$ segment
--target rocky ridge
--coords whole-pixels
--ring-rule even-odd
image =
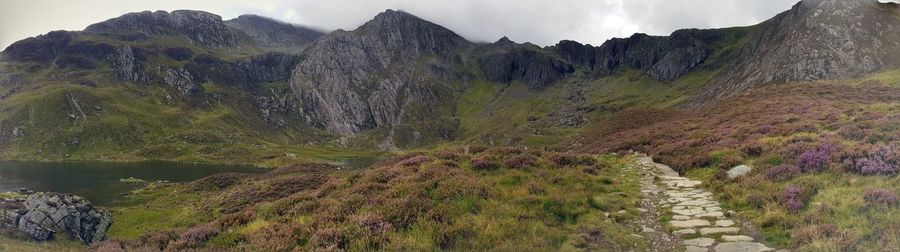
[[[170,13],[165,11],[131,13],[99,23],[88,26],[84,31],[90,33],[108,34],[127,41],[139,41],[161,36],[183,36],[189,39],[194,44],[213,47],[223,47],[234,46],[238,44],[238,35],[224,23],[220,16],[201,11],[177,10]]]
[[[740,51],[733,62],[709,84],[704,92],[695,99],[696,103],[703,104],[764,84],[799,82],[821,80],[854,78],[890,67],[900,66],[900,58],[894,56],[900,53],[900,25],[897,18],[900,12],[900,6],[892,3],[880,3],[875,0],[805,0],[798,3],[791,9],[759,25],[759,30]]]

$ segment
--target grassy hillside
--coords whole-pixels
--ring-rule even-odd
[[[434,152],[413,154],[386,160],[365,171],[336,173],[334,167],[319,165],[295,165],[260,175],[220,174],[190,183],[163,187],[150,187],[130,196],[136,206],[116,209],[117,221],[109,233],[113,241],[100,246],[150,247],[160,249],[214,249],[230,248],[273,251],[329,249],[365,250],[381,249],[396,250],[480,250],[489,249],[512,250],[640,250],[648,245],[632,235],[638,228],[628,225],[637,218],[640,192],[636,173],[623,169],[625,159],[609,156],[592,156],[556,153],[514,148],[485,149],[476,145]]]
[[[48,83],[27,91],[22,91],[0,101],[0,109],[7,112],[0,115],[0,125],[6,133],[18,128],[24,133],[7,144],[0,155],[3,159],[70,160],[138,160],[149,159],[225,163],[248,163],[273,166],[300,161],[341,159],[347,157],[374,154],[305,144],[331,138],[330,134],[315,129],[294,125],[278,127],[264,121],[248,94],[233,87],[206,83],[208,97],[201,100],[182,99],[171,95],[166,88],[126,84],[89,86],[65,83]]]
[[[596,131],[586,131],[580,149],[597,153],[627,150],[635,150],[650,153],[659,161],[669,164],[687,175],[709,182],[709,186],[729,208],[740,209],[739,216],[760,225],[767,241],[773,244],[816,250],[867,250],[898,247],[897,231],[900,227],[896,217],[900,212],[897,202],[899,154],[896,150],[900,132],[896,126],[900,121],[900,95],[895,70],[858,80],[792,84],[763,88],[721,101],[696,111],[649,108],[627,110],[595,125]],[[737,179],[728,179],[724,171],[740,164],[751,165],[755,170],[750,176]]]

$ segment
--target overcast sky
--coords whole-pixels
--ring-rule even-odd
[[[552,45],[564,38],[597,45],[612,37],[626,37],[637,32],[659,35],[666,35],[679,28],[708,28],[753,25],[790,8],[797,0],[326,0],[112,0],[81,0],[77,1],[39,0],[0,0],[0,48],[4,48],[15,41],[55,30],[81,30],[88,25],[131,12],[146,10],[162,10],[191,9],[208,11],[229,19],[242,14],[256,14],[327,30],[341,29],[352,30],[386,9],[400,9],[449,28],[470,40],[483,42],[494,41],[504,35],[517,42],[531,42],[543,46]]]

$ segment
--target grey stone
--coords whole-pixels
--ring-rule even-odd
[[[751,237],[743,235],[723,235],[721,238],[722,241],[731,242],[747,242],[754,241],[755,239]]]
[[[766,246],[762,244],[753,242],[724,242],[715,246],[714,251],[719,252],[757,252],[772,251],[773,249]]]
[[[727,173],[727,176],[732,179],[744,176],[752,172],[752,168],[750,166],[744,165],[740,165],[730,169]]]
[[[735,224],[734,221],[728,220],[717,220],[715,223],[716,226],[723,227],[729,227],[734,225]]]
[[[690,246],[707,247],[713,245],[715,242],[715,240],[711,238],[697,238],[695,239],[687,240],[683,241],[683,244],[686,245]]]
[[[717,234],[733,234],[737,233],[741,230],[740,229],[736,227],[712,227],[708,228],[701,228],[700,230],[700,234],[706,236],[704,235]]]
[[[693,220],[679,221],[671,221],[670,224],[672,227],[679,228],[691,228],[696,227],[709,226],[711,225],[709,221],[705,220],[695,219],[691,219]]]
[[[685,252],[705,252],[709,251],[707,248],[694,246],[686,246],[685,248]]]
[[[707,213],[699,214],[694,217],[714,217],[712,218],[723,217],[724,215],[724,213],[722,212],[709,212]]]
[[[683,235],[696,234],[696,230],[694,229],[682,229],[674,231],[673,230],[673,234],[679,235]]]

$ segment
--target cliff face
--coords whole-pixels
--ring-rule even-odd
[[[478,54],[478,63],[484,78],[493,82],[508,83],[516,80],[524,82],[532,89],[542,89],[574,72],[574,67],[568,62],[536,46],[528,44],[516,44],[504,37],[498,42],[485,46]]]
[[[353,32],[336,31],[327,35],[309,47],[305,53],[305,60],[299,63],[293,73],[290,83],[296,95],[302,102],[309,121],[334,132],[347,135],[382,126],[396,125],[405,109],[412,106],[430,109],[443,101],[452,97],[440,96],[449,80],[447,74],[448,64],[459,60],[457,53],[472,45],[451,31],[403,12],[390,10],[380,14]]]
[[[611,74],[614,69],[621,67],[627,67],[641,70],[654,80],[663,81],[672,81],[701,65],[715,50],[714,45],[724,39],[723,30],[698,30],[694,29],[676,31],[670,37],[650,36],[643,34],[636,34],[628,38],[620,39],[612,39],[598,47],[582,44],[572,41],[563,41],[548,49],[555,52],[568,61],[585,66],[600,76]]]
[[[233,46],[238,43],[238,38],[234,31],[227,26],[218,15],[200,11],[177,10],[170,13],[164,11],[131,13],[99,23],[88,26],[84,31],[89,33],[110,34],[117,36],[121,39],[130,41],[143,40],[159,36],[183,36],[193,43],[198,45],[216,47]]]
[[[900,10],[896,4],[881,4],[874,0],[806,0],[799,3],[789,10],[762,24],[760,30],[740,52],[732,64],[716,77],[696,102],[702,104],[709,101],[729,96],[741,91],[764,84],[852,78],[887,68],[900,66],[900,25],[898,17]]]

